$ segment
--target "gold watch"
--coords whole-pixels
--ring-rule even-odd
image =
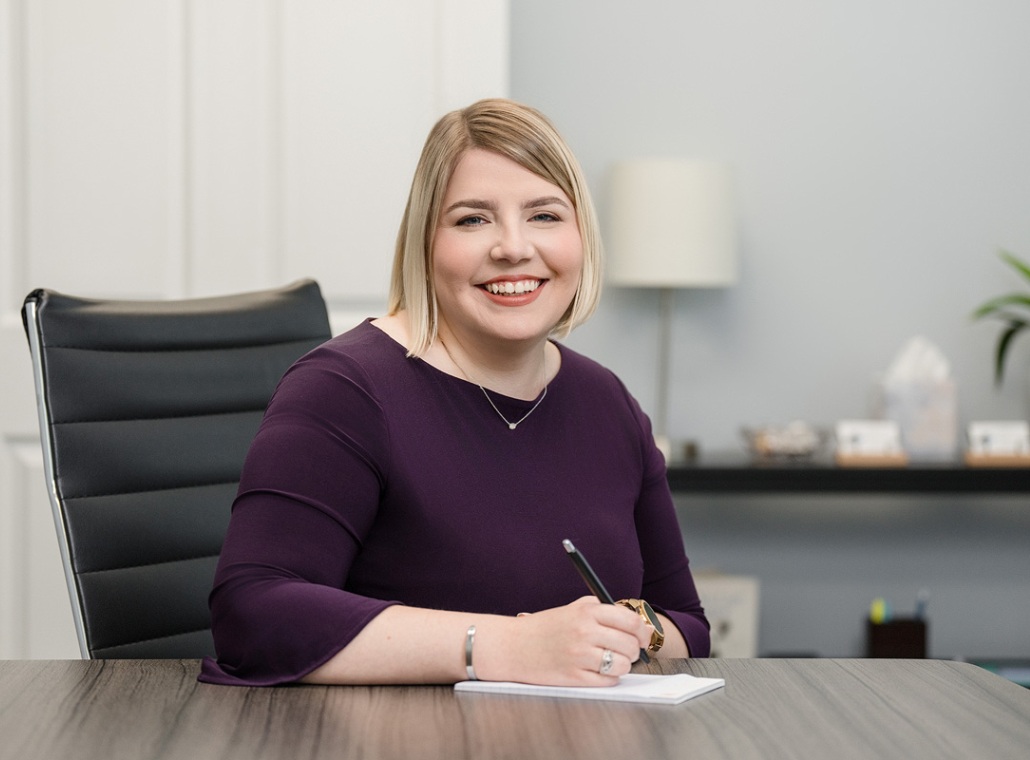
[[[664,643],[664,630],[658,617],[647,601],[640,599],[622,599],[615,603],[637,613],[646,623],[652,627],[652,633],[650,642],[646,649],[649,655],[657,653]]]

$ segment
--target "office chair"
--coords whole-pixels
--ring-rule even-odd
[[[26,296],[22,315],[32,354],[45,473],[82,658],[195,658],[214,653],[207,601],[244,458],[278,380],[293,361],[331,336],[326,307],[317,283],[308,279],[280,289],[218,297],[172,301],[90,300],[39,289]]]

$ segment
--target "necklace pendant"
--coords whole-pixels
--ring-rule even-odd
[[[455,361],[442,337],[440,337],[439,341],[451,362],[462,374],[468,381],[477,385],[494,411],[508,427],[513,432],[521,422],[525,421],[540,405],[547,395],[548,389],[546,382],[546,371],[544,377],[545,382],[541,393],[539,397],[533,405],[519,420],[512,422],[507,419],[497,406],[484,386],[476,381]],[[546,364],[541,368],[546,370]]]

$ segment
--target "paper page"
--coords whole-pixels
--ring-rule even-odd
[[[512,682],[468,681],[459,682],[455,686],[456,692],[476,692],[584,699],[651,703],[658,704],[676,704],[724,686],[726,682],[721,678],[705,678],[684,674],[664,675],[628,674],[621,677],[617,685],[609,687],[565,687],[532,685]]]

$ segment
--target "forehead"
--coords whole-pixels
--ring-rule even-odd
[[[448,201],[466,197],[481,197],[506,194],[551,195],[559,197],[571,205],[571,201],[560,187],[523,167],[514,161],[497,153],[479,148],[473,148],[463,153],[456,163],[448,183],[445,196]]]

